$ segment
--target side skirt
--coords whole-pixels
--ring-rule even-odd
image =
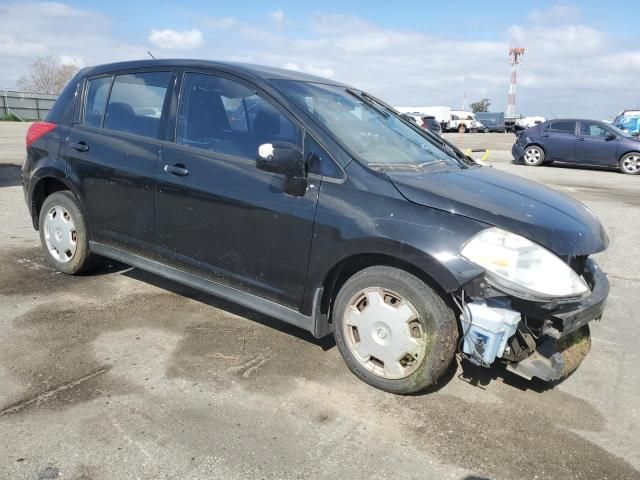
[[[316,331],[315,319],[292,309],[271,301],[242,291],[183,271],[163,264],[113,247],[90,241],[89,245],[92,252],[124,263],[205,292],[296,326],[308,331],[315,335]]]

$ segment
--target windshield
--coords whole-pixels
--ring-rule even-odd
[[[633,130],[629,131],[629,129],[622,129],[618,127],[620,126],[614,125],[608,125],[608,128],[612,130],[615,133],[624,137],[630,137],[634,136],[632,134]]]
[[[464,168],[468,166],[457,159],[453,150],[411,127],[393,111],[363,92],[338,86],[289,80],[274,81],[293,102],[307,111],[342,143],[350,153],[374,169],[385,170],[399,170],[438,171]]]

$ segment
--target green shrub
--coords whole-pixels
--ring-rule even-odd
[[[20,119],[14,114],[10,112],[6,115],[2,117],[0,117],[0,121],[20,121]]]

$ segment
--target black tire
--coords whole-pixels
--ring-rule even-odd
[[[638,175],[640,172],[640,152],[631,152],[622,156],[619,163],[619,168],[622,173],[630,175]]]
[[[344,283],[335,300],[333,310],[334,334],[338,348],[350,370],[359,378],[373,387],[396,394],[409,394],[421,391],[434,384],[446,371],[454,356],[458,334],[457,322],[453,310],[448,306],[440,295],[418,278],[407,272],[396,268],[384,266],[375,266],[366,268],[355,274]],[[424,341],[424,355],[420,364],[413,367],[413,372],[404,378],[390,379],[373,373],[358,360],[349,345],[346,332],[349,327],[345,325],[344,318],[350,303],[363,289],[377,287],[397,293],[410,303],[418,314],[418,319],[411,322],[419,321],[421,325],[421,337]]]
[[[522,159],[525,164],[529,166],[538,166],[542,165],[545,161],[546,156],[543,148],[537,145],[530,145],[525,148]]]
[[[39,216],[39,230],[41,242],[47,258],[52,265],[59,271],[66,274],[77,274],[85,272],[95,267],[98,264],[97,257],[90,252],[89,247],[87,229],[83,214],[78,206],[75,198],[71,192],[67,191],[60,191],[52,194],[46,198],[41,208]],[[75,251],[67,261],[61,261],[55,258],[47,245],[45,220],[50,210],[57,205],[63,207],[70,216],[75,226]]]

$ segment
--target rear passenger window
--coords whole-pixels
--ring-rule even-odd
[[[102,119],[104,114],[112,78],[112,76],[97,78],[87,81],[87,86],[84,111],[83,124],[94,127],[101,127],[102,123]]]
[[[116,131],[134,134],[156,139],[159,132],[161,115],[166,94],[171,76],[171,72],[151,72],[122,75],[116,76],[113,85],[106,110],[104,124],[104,128]]]
[[[576,122],[572,121],[557,121],[551,123],[550,130],[553,132],[575,134]]]
[[[209,74],[187,73],[184,78],[178,112],[176,135],[177,143],[253,160],[256,156],[259,145],[273,141],[285,141],[295,144],[299,144],[298,128],[272,104],[252,90],[236,82]]]

